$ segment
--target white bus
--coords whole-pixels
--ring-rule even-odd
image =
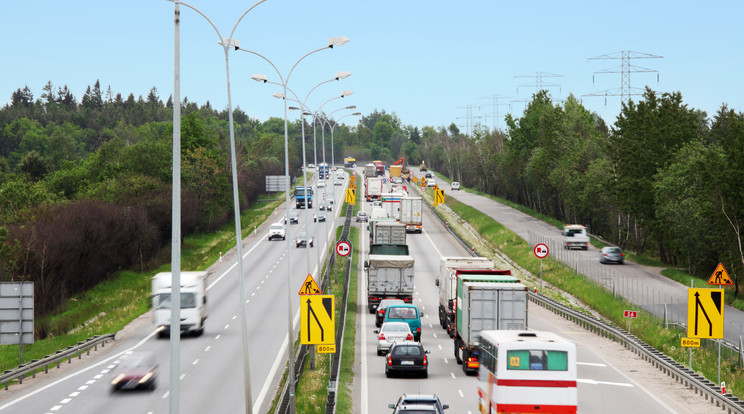
[[[480,331],[480,362],[478,382],[479,412],[487,414],[506,413],[548,413],[573,414],[577,413],[577,382],[576,349],[575,344],[551,332],[512,330]]]

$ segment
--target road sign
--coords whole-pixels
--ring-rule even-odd
[[[685,337],[681,338],[681,346],[684,347],[700,347],[700,339],[698,338],[683,338]]]
[[[708,285],[733,285],[732,281],[724,267],[720,262],[710,277],[708,281]]]
[[[336,251],[338,255],[343,256],[347,256],[350,254],[351,248],[350,244],[348,242],[344,241],[339,241],[336,246]]]
[[[317,345],[317,353],[334,353],[336,352],[336,348],[335,343],[334,344],[328,345]]]
[[[415,176],[413,176],[413,180],[411,180],[415,183],[419,182],[419,179]]]
[[[629,318],[637,318],[637,311],[625,310],[624,313],[624,317]]]
[[[356,186],[356,184],[353,180],[352,182],[350,182],[349,188],[354,189],[358,188]]]
[[[351,205],[355,205],[355,199],[356,199],[355,195],[356,189],[354,188],[347,188],[346,191],[345,198],[345,202],[349,203]]]
[[[435,200],[434,204],[436,205],[445,203],[445,199],[444,190],[435,190]]]
[[[547,257],[549,253],[549,249],[547,245],[540,243],[535,246],[533,250],[536,257],[540,258],[541,259]]]
[[[301,300],[300,308],[301,314],[300,338],[303,345],[328,345],[335,344],[335,320],[334,299],[334,295],[315,295],[311,296],[304,296]]]
[[[687,337],[694,338],[712,338],[723,339],[724,317],[724,293],[723,289],[714,289],[690,288],[688,291],[688,310]]]
[[[356,183],[356,179],[357,181],[356,175],[352,175],[350,178],[350,180],[352,183]]]
[[[299,291],[297,295],[318,295],[322,293],[320,289],[311,274],[308,274]]]
[[[436,183],[433,188],[435,191],[438,191],[439,189],[438,185]]]

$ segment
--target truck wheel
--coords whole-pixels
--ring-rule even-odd
[[[462,364],[462,360],[460,357],[459,343],[456,339],[454,342],[454,356],[457,364]]]
[[[582,250],[583,249],[584,250],[588,250],[588,246],[583,246]]]
[[[469,353],[467,349],[463,349],[462,352],[462,359],[463,361],[467,361],[469,356]],[[463,362],[462,367],[463,371],[467,376],[468,374],[468,368],[467,363]]]

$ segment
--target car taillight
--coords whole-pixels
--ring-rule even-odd
[[[420,333],[421,332],[421,328],[419,327],[417,327],[417,332]]]
[[[390,354],[387,357],[387,364],[390,366],[392,366],[392,358]]]
[[[385,337],[383,333],[381,333],[378,338],[380,340],[385,340]]]
[[[379,309],[378,312],[379,315],[382,316],[384,315],[384,311],[383,309]]]
[[[413,338],[412,334],[408,333],[410,334],[407,334],[406,340],[413,340]]]
[[[424,354],[423,361],[423,366],[427,366],[428,362],[427,358]]]

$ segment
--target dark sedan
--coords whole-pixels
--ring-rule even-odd
[[[424,349],[420,343],[411,341],[395,342],[391,347],[385,360],[385,373],[388,378],[397,373],[402,376],[405,373],[412,373],[421,375],[424,379],[428,377],[428,360],[427,355],[429,351]]]
[[[300,248],[298,247],[302,246],[307,247],[309,244],[309,247],[313,247],[313,237],[308,235],[307,233],[299,233],[296,240],[296,247]]]

